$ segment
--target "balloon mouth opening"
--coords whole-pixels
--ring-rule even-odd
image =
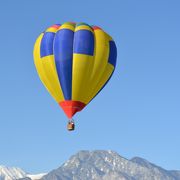
[[[60,107],[61,107],[69,119],[71,119],[75,114],[83,109],[86,105],[85,103],[78,101],[67,100],[59,102]]]

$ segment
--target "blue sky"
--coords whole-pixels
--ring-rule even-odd
[[[0,164],[20,167],[27,171],[34,173],[48,171],[59,166],[73,154],[81,150],[94,150],[98,149],[109,150],[114,150],[126,158],[131,158],[137,155],[168,169],[180,169],[180,81],[180,1],[158,0],[145,1],[139,0],[90,1],[78,0],[74,1],[54,0],[49,1],[39,0],[25,1],[21,0],[11,1],[1,1],[0,10],[0,51],[1,55],[0,88]],[[47,92],[40,81],[35,69],[32,55],[34,42],[38,35],[47,27],[55,23],[62,23],[67,21],[82,22],[100,26],[113,37],[117,45],[118,51],[117,67],[112,79],[99,95],[80,113],[75,116],[76,122],[76,131],[71,133],[66,131],[66,117],[56,103]]]

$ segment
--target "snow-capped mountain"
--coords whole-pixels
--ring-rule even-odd
[[[120,155],[115,152],[111,151],[80,151],[80,152],[71,157],[70,159],[57,169],[52,171],[46,175],[41,178],[41,180],[180,180],[180,171],[169,171],[155,165],[141,158],[136,157],[129,160],[120,156]]]
[[[46,175],[45,173],[33,175],[27,173],[21,169],[20,168],[12,167],[0,166],[0,180],[13,180],[29,178],[31,180],[37,180],[41,179],[44,175]]]
[[[0,180],[13,180],[18,178],[22,178],[26,176],[26,174],[23,170],[19,168],[13,167],[9,168],[11,167],[1,166],[0,167]]]
[[[99,151],[81,151],[74,155],[67,161],[61,166],[58,169],[54,170],[47,174],[31,175],[25,172],[19,168],[9,168],[4,166],[0,166],[0,180],[180,180],[180,171],[169,171],[151,163],[144,159],[137,157],[135,157],[129,160],[120,156],[120,155],[113,151],[103,151],[97,150]]]

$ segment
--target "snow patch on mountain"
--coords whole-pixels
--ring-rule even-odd
[[[42,174],[37,174],[33,175],[29,174],[26,176],[28,177],[32,180],[39,180],[40,179],[48,173],[40,173]]]

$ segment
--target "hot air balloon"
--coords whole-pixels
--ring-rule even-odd
[[[106,33],[99,26],[91,26],[85,23],[75,23],[67,22],[62,24],[55,24],[44,31],[37,39],[34,46],[34,61],[39,77],[46,88],[68,117],[68,130],[74,130],[74,123],[72,118],[76,113],[80,111],[100,92],[110,79],[115,69],[116,64],[117,52],[116,46],[111,36]]]

